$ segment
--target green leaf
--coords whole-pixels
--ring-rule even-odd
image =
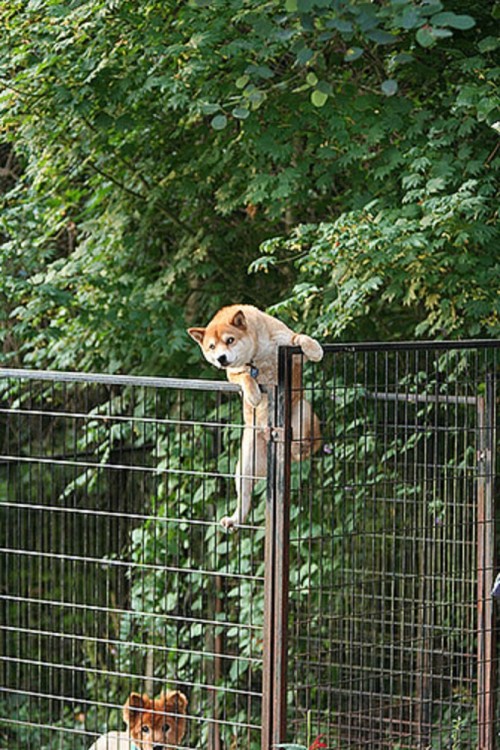
[[[317,91],[318,91],[328,96],[332,94],[332,89],[331,84],[330,84],[326,81],[322,81],[324,80],[318,82],[316,87]]]
[[[314,106],[319,108],[323,107],[326,102],[328,98],[328,94],[323,93],[323,92],[316,89],[316,90],[312,92],[311,97],[311,101]]]
[[[312,49],[306,47],[302,49],[297,53],[297,62],[302,65],[304,65],[312,59],[314,53]]]
[[[227,117],[224,115],[216,115],[211,121],[211,125],[213,129],[218,130],[222,130],[226,127],[227,123]]]
[[[296,12],[298,9],[298,4],[297,0],[286,0],[285,7],[286,11],[289,12]]]
[[[247,85],[250,80],[250,76],[245,74],[236,79],[236,80],[235,84],[238,89],[243,89]]]
[[[248,93],[248,100],[250,101],[251,105],[254,110],[259,108],[265,100],[266,96],[265,92],[264,92],[259,89],[255,88]]]
[[[422,47],[427,48],[432,47],[435,43],[435,38],[432,33],[432,27],[426,25],[418,30],[416,34],[416,40]]]
[[[118,131],[126,131],[130,130],[136,126],[136,122],[131,116],[127,114],[122,114],[115,122],[115,126]]]
[[[353,24],[349,21],[344,20],[335,18],[336,19],[328,19],[325,23],[326,28],[332,28],[338,30],[342,34],[352,34],[353,30]]]
[[[393,58],[394,63],[401,65],[407,64],[413,62],[414,58],[411,54],[403,52],[398,54]]]
[[[356,47],[352,47],[347,50],[344,56],[344,60],[347,62],[352,62],[356,60],[362,56],[364,51],[362,48]]]
[[[276,261],[274,257],[265,256],[261,256],[252,262],[249,267],[249,273],[256,273],[260,271],[267,273],[269,269],[275,265]]]
[[[396,94],[398,90],[398,82],[394,79],[386,79],[381,85],[381,89],[383,93],[387,96],[392,96]]]
[[[306,77],[306,81],[310,86],[314,86],[318,83],[318,79],[315,73],[313,72],[309,72]]]
[[[409,30],[418,26],[421,21],[421,16],[416,8],[407,8],[404,12],[400,18],[399,22],[402,28]]]
[[[443,3],[439,0],[423,0],[421,6],[424,13],[428,15],[432,15],[443,10]]]
[[[468,15],[458,15],[452,12],[441,12],[433,16],[432,21],[432,25],[445,26],[450,26],[455,29],[466,30],[475,26],[475,19]]]
[[[220,105],[218,104],[206,102],[202,102],[200,106],[202,113],[206,115],[214,114],[220,110]]]
[[[245,119],[250,115],[250,111],[246,108],[242,107],[237,107],[232,110],[232,114],[235,118],[240,119]]]
[[[491,52],[496,50],[500,44],[500,39],[492,36],[488,36],[481,40],[478,44],[479,50],[483,53]]]
[[[100,111],[94,119],[94,124],[99,128],[106,129],[110,127],[114,124],[114,119],[104,111]]]
[[[432,35],[435,39],[444,38],[448,38],[454,35],[453,34],[449,29],[438,28],[432,27],[431,33]]]
[[[387,44],[391,44],[397,41],[395,36],[381,29],[375,29],[366,33],[366,37],[372,41],[383,45]]]

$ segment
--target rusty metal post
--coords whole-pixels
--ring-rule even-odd
[[[495,673],[495,629],[494,604],[491,595],[493,585],[495,564],[495,506],[494,499],[496,428],[496,392],[494,376],[487,375],[485,396],[477,399],[478,456],[477,529],[478,537],[477,558],[478,574],[478,694],[477,699],[478,721],[478,750],[495,750],[495,694],[496,690]]]
[[[262,730],[262,750],[270,750],[285,739],[286,727],[287,653],[289,577],[289,526],[291,439],[291,390],[292,386],[291,371],[291,352],[281,347],[279,357],[278,386],[274,389],[269,389],[269,430],[266,519],[265,596]]]

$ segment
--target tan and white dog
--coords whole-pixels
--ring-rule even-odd
[[[317,362],[323,358],[323,349],[316,340],[306,335],[295,333],[282,322],[250,305],[233,305],[220,309],[205,328],[194,327],[188,329],[188,333],[200,346],[206,359],[215,366],[226,370],[229,381],[239,384],[243,393],[244,415],[244,426],[240,456],[236,470],[237,507],[233,515],[221,519],[222,526],[228,530],[244,523],[250,509],[252,492],[257,480],[266,476],[267,456],[268,397],[260,390],[259,385],[276,385],[278,373],[278,346],[300,346],[306,359]],[[298,461],[319,449],[321,436],[319,422],[310,405],[304,398],[302,389],[301,356],[295,356],[292,362],[292,458]]]
[[[177,747],[183,739],[186,729],[186,722],[185,717],[187,706],[187,700],[184,694],[177,690],[164,692],[157,699],[151,699],[145,694],[131,693],[123,708],[123,718],[128,730],[124,732],[111,732],[101,736],[92,746],[89,750],[164,750]]]

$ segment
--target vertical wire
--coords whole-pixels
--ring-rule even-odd
[[[29,507],[19,511],[21,523],[19,525],[20,536],[17,547],[21,551],[24,543],[31,546],[29,519],[37,514]],[[36,484],[33,480],[33,471],[31,463],[28,468],[27,496],[19,495],[17,499],[22,502],[27,502],[30,506],[38,501],[35,495]],[[29,415],[27,419],[28,451],[29,455],[34,455],[33,438],[36,433],[36,424],[37,420]],[[26,567],[28,585],[25,595],[29,597],[31,588],[33,571],[36,562],[29,559],[25,562],[20,557],[19,561],[20,567]],[[33,617],[33,607],[29,602],[25,608],[19,603],[19,611],[25,610],[25,625],[28,630]],[[31,714],[34,702],[43,710],[42,697],[35,701],[28,697],[28,723],[34,723]],[[16,654],[24,655],[29,659],[30,653],[29,648],[23,649],[21,645],[22,636],[19,632],[19,645]],[[31,380],[28,387],[29,393],[28,405],[30,410],[33,406],[33,383]],[[37,733],[42,742],[42,730],[40,726],[36,734],[29,732],[28,747],[31,743],[31,737],[34,741]],[[30,662],[26,671],[30,686],[33,679],[33,666]],[[42,694],[40,674],[42,668],[41,664],[36,670],[38,681],[37,687],[40,695]],[[35,437],[35,446],[42,454],[41,437],[39,446],[37,446]],[[24,686],[25,682],[21,679],[16,684]],[[22,585],[19,590],[20,597],[24,594]],[[37,590],[43,591],[41,584]],[[20,442],[20,450],[18,456],[22,455]],[[20,665],[19,671],[22,675],[22,669]],[[33,540],[35,548],[37,542]],[[21,618],[20,624],[24,623]]]
[[[412,543],[411,562],[410,568],[412,577],[409,599],[411,603],[411,614],[408,632],[411,645],[416,641],[416,645],[410,648],[409,660],[411,679],[409,684],[410,724],[410,741],[414,744],[418,742],[420,732],[419,727],[419,708],[415,705],[416,701],[411,699],[413,695],[417,696],[420,677],[418,670],[420,661],[419,651],[421,646],[419,642],[420,632],[420,540],[419,513],[425,502],[419,478],[419,459],[422,451],[421,447],[422,441],[426,442],[425,427],[426,414],[428,409],[427,400],[421,408],[417,399],[414,407],[413,430],[414,445],[412,453],[412,462],[408,473],[411,484],[413,488],[411,509],[410,524],[404,527],[410,531]],[[415,380],[417,397],[421,394],[420,383],[422,373],[423,388],[422,392],[426,395],[428,387],[427,355],[424,351],[424,361],[421,363],[420,352],[416,349],[415,356]],[[424,427],[420,430],[420,413],[422,409],[424,416]]]
[[[408,564],[406,546],[402,540],[408,527],[408,507],[411,503],[411,497],[408,492],[409,485],[408,481],[409,443],[411,434],[410,430],[411,412],[411,396],[414,391],[418,394],[418,372],[415,365],[415,359],[419,352],[406,351],[405,356],[403,397],[404,409],[404,414],[402,434],[400,438],[402,451],[402,464],[398,481],[400,487],[402,507],[398,512],[398,520],[396,528],[396,547],[398,551],[397,558],[400,564],[399,585],[398,616],[395,625],[399,637],[398,646],[398,657],[395,665],[398,675],[397,683],[398,687],[399,708],[398,723],[399,731],[411,738],[410,719],[406,712],[407,708],[406,695],[409,691],[404,679],[405,672],[404,653],[405,634],[407,630],[407,610],[412,611],[411,607],[405,608],[407,581],[411,579],[412,569]],[[418,411],[418,400],[413,408]]]

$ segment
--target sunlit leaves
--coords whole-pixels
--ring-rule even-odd
[[[319,108],[323,106],[326,102],[328,98],[328,94],[325,93],[319,90],[315,89],[311,95],[311,101],[314,106]]]

